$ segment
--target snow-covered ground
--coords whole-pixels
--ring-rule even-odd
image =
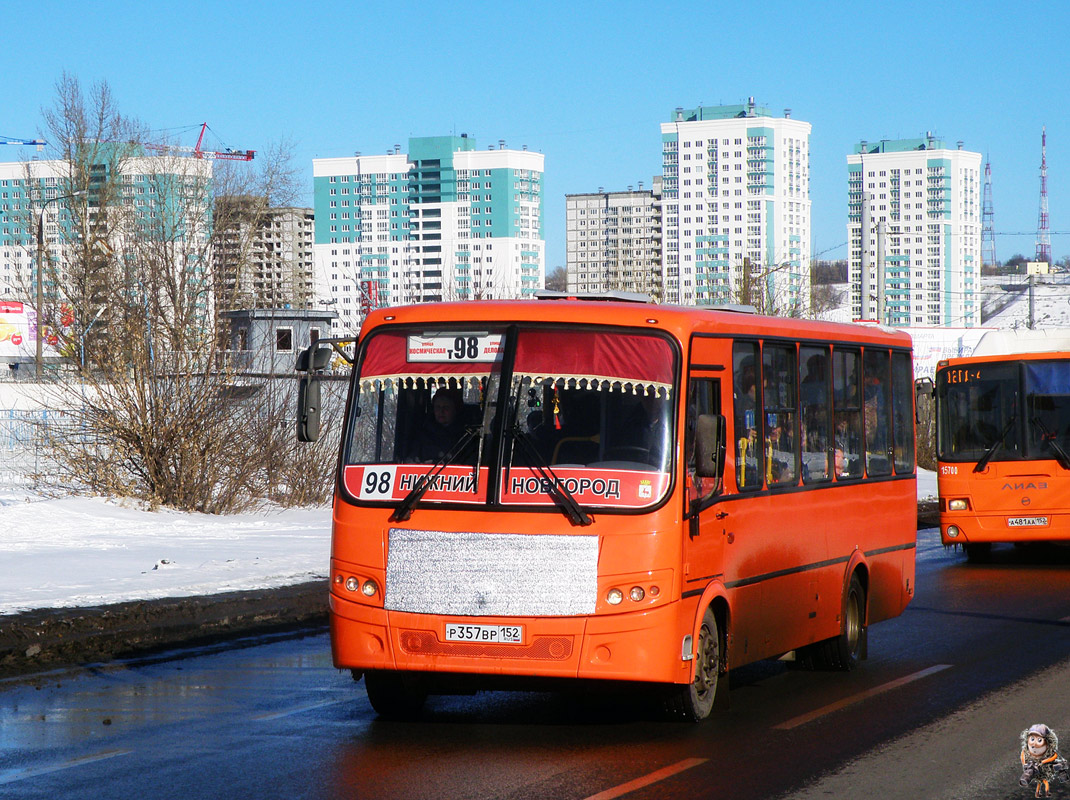
[[[224,517],[166,511],[150,512],[95,498],[46,499],[12,491],[0,494],[0,550],[3,566],[0,575],[0,615],[38,608],[74,607],[284,586],[327,577],[331,513],[329,508],[290,510],[269,514],[249,514]],[[936,497],[936,473],[919,470],[918,499]]]
[[[151,512],[96,498],[73,497],[48,499],[8,490],[0,496],[0,615],[32,609],[98,605],[125,601],[211,594],[228,591],[278,587],[326,577],[329,564],[331,512],[329,508],[288,510],[274,513],[217,516],[166,511]]]

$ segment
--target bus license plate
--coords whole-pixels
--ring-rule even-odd
[[[523,627],[518,625],[488,625],[447,623],[445,629],[446,641],[459,642],[513,644],[523,644]]]
[[[1040,527],[1047,526],[1049,520],[1047,516],[1041,517],[1014,517],[1008,518],[1007,523],[1009,527]]]

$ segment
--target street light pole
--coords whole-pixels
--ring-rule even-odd
[[[47,199],[41,205],[38,217],[37,244],[36,297],[36,351],[35,356],[36,378],[39,382],[42,378],[43,350],[43,272],[45,256],[44,218],[47,205],[63,200],[67,200],[86,195],[84,191],[77,191],[70,194]]]

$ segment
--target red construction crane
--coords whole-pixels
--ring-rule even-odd
[[[252,161],[255,156],[255,150],[236,150],[228,148],[218,151],[209,151],[201,149],[208,128],[207,123],[202,123],[200,133],[196,144],[193,148],[168,145],[145,144],[146,149],[164,153],[177,154],[186,154],[194,158],[203,159],[203,158],[245,161]]]

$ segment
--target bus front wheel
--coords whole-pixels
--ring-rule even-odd
[[[388,719],[413,719],[419,715],[427,699],[427,694],[415,681],[402,673],[390,671],[367,671],[364,676],[365,686],[370,703],[379,716]]]
[[[979,543],[967,543],[964,546],[968,563],[986,563],[990,560],[992,545],[990,542],[981,542]]]
[[[694,655],[695,661],[694,678],[691,684],[680,686],[675,686],[666,702],[666,709],[672,716],[690,721],[698,722],[709,716],[713,708],[717,690],[721,658],[721,645],[719,628],[713,609],[708,607],[704,614]]]

